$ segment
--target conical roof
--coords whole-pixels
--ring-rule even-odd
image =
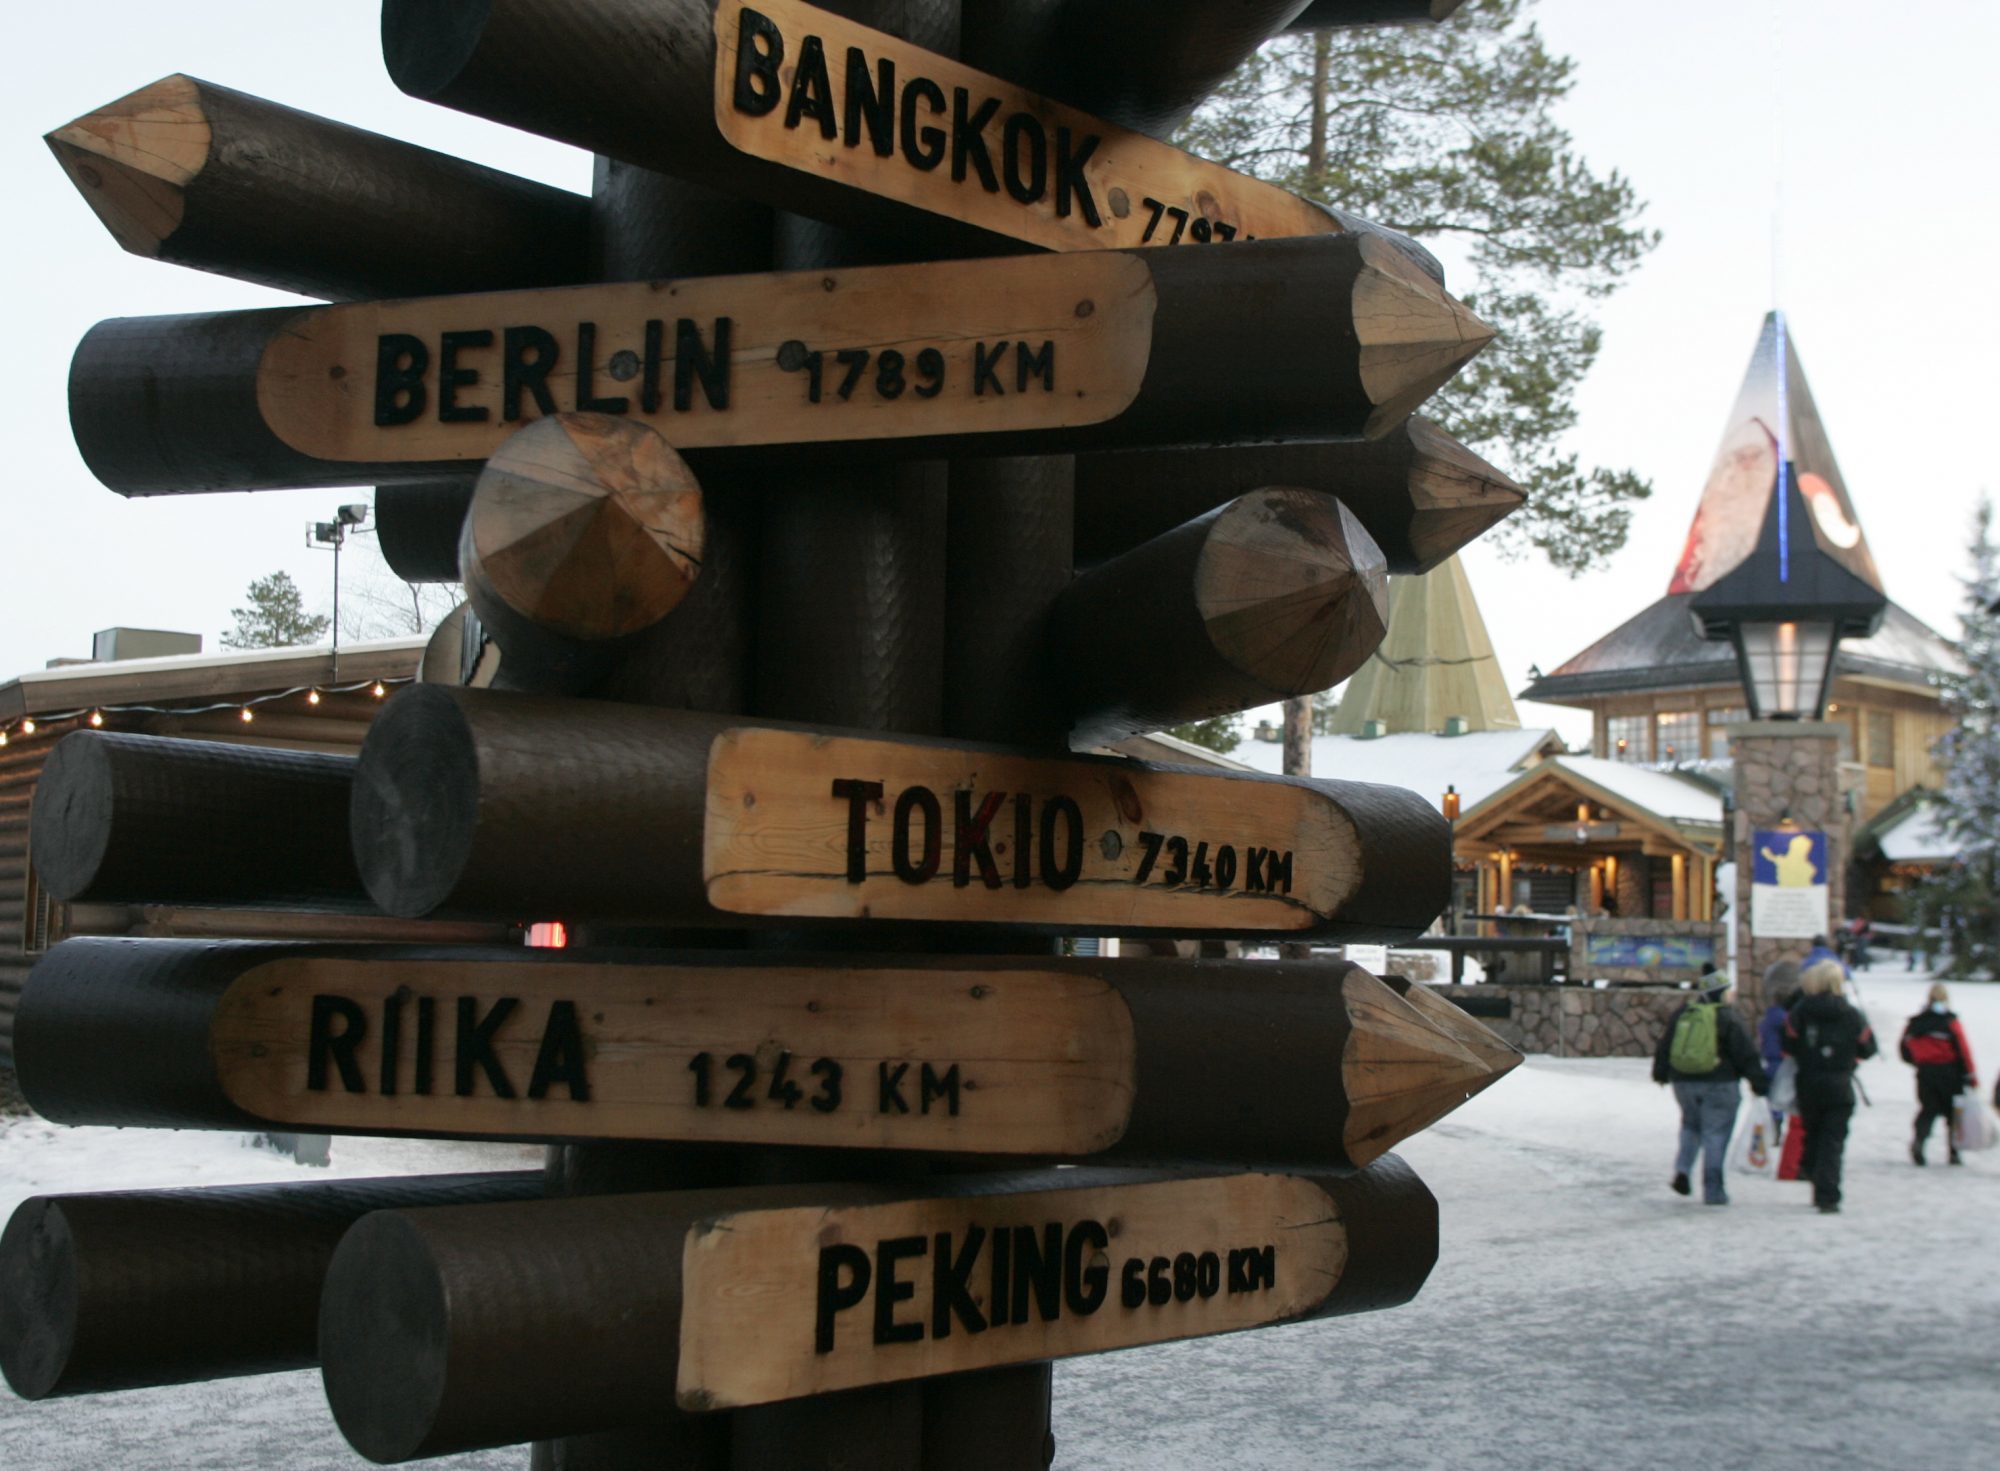
[[[1815,405],[1794,339],[1781,312],[1768,313],[1699,502],[1691,530],[1668,590],[1669,595],[1700,592],[1742,564],[1752,554],[1766,519],[1781,462],[1795,466],[1799,491],[1809,509],[1812,535],[1820,551],[1878,592],[1881,581]]]
[[[1382,643],[1348,685],[1333,719],[1333,734],[1361,735],[1369,721],[1381,721],[1384,733],[1441,732],[1450,717],[1462,718],[1468,731],[1519,729],[1521,723],[1460,559],[1454,554],[1426,575],[1390,578],[1388,628]]]

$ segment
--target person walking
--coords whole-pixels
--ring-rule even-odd
[[[1764,1072],[1747,1027],[1729,1001],[1733,993],[1726,975],[1718,973],[1704,976],[1696,999],[1675,1010],[1655,1050],[1653,1079],[1662,1086],[1671,1082],[1682,1116],[1672,1189],[1679,1194],[1691,1195],[1691,1177],[1698,1155],[1701,1159],[1704,1204],[1719,1206],[1729,1204],[1724,1182],[1724,1159],[1740,1102],[1739,1080],[1747,1080],[1758,1097],[1768,1092]]]
[[[1925,1150],[1934,1120],[1944,1119],[1949,1165],[1960,1165],[1963,1161],[1952,1135],[1954,1101],[1961,1091],[1978,1088],[1972,1054],[1956,1015],[1950,1010],[1947,988],[1940,982],[1930,987],[1926,1008],[1908,1020],[1899,1048],[1902,1058],[1916,1068],[1917,1113],[1910,1153],[1914,1165],[1925,1166]]]
[[[1784,1058],[1782,1043],[1783,1031],[1791,1009],[1799,998],[1800,967],[1797,962],[1788,959],[1775,962],[1766,968],[1763,978],[1763,992],[1770,1001],[1757,1027],[1757,1044],[1767,1083],[1774,1089]],[[1774,1133],[1781,1141],[1786,1115],[1773,1104]]]
[[[1854,1069],[1860,1060],[1877,1055],[1877,1042],[1864,1016],[1842,997],[1844,978],[1839,962],[1829,958],[1806,967],[1801,977],[1803,996],[1791,1012],[1783,1036],[1783,1051],[1797,1060],[1797,1111],[1805,1133],[1800,1173],[1812,1180],[1815,1206],[1824,1214],[1838,1213],[1842,1202],[1841,1177],[1844,1148],[1854,1105]]]

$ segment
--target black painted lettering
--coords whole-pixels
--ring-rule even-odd
[[[875,77],[871,79],[866,56],[858,47],[848,47],[845,60],[844,127],[843,142],[847,148],[857,147],[865,123],[871,148],[880,157],[891,157],[895,147],[894,114],[895,88],[895,64],[888,58],[877,60]]]
[[[1017,391],[1025,392],[1031,380],[1040,379],[1045,392],[1054,392],[1055,381],[1052,340],[1045,340],[1032,354],[1026,342],[1016,342],[1016,367]]]
[[[1095,1313],[1105,1300],[1108,1289],[1109,1266],[1104,1254],[1109,1244],[1109,1237],[1104,1227],[1096,1220],[1084,1219],[1071,1227],[1064,1251],[1064,1287],[1066,1305],[1072,1314],[1085,1317]]]
[[[477,1000],[473,997],[459,997],[457,1004],[457,1025],[455,1039],[454,1093],[461,1097],[473,1096],[475,1089],[475,1069],[484,1072],[494,1096],[511,1099],[516,1094],[493,1047],[494,1036],[519,1004],[517,998],[501,997],[494,1002],[484,1018],[479,1017]]]
[[[872,1273],[869,1257],[861,1248],[848,1242],[821,1247],[817,1275],[815,1351],[821,1354],[832,1352],[835,1344],[835,1321],[838,1313],[859,1305],[866,1298]]]
[[[929,1061],[921,1063],[919,1083],[919,1112],[928,1115],[934,1101],[943,1100],[946,1106],[945,1111],[949,1116],[958,1117],[960,1106],[960,1071],[958,1063],[952,1064],[940,1078]]]
[[[577,335],[577,375],[576,406],[578,411],[622,415],[629,410],[629,399],[624,396],[596,396],[594,385],[597,327],[592,321],[578,324]]]
[[[491,414],[487,406],[460,404],[457,399],[458,392],[477,383],[479,376],[478,369],[461,367],[458,361],[461,350],[490,347],[493,341],[492,330],[482,329],[470,331],[444,332],[440,339],[438,391],[438,418],[440,422],[474,422],[487,420]]]
[[[1007,193],[1019,203],[1030,204],[1041,198],[1047,189],[1047,136],[1039,120],[1029,113],[1016,112],[1008,116],[1003,129],[1003,172]]]
[[[1200,1296],[1204,1299],[1212,1297],[1220,1290],[1220,1259],[1215,1251],[1202,1252],[1198,1260],[1197,1288]]]
[[[1012,1232],[1004,1226],[993,1231],[991,1258],[992,1263],[988,1301],[988,1311],[991,1325],[1002,1326],[1014,1320],[1009,1315],[1011,1292]]]
[[[590,1088],[586,1073],[586,1051],[576,1004],[569,1000],[556,1000],[551,1003],[527,1091],[528,1099],[546,1098],[551,1087],[559,1083],[566,1086],[573,1102],[589,1102]]]
[[[367,1088],[355,1053],[368,1032],[367,1017],[362,1007],[350,999],[330,994],[317,994],[312,999],[309,1028],[307,1088],[311,1091],[327,1091],[328,1062],[332,1061],[344,1090],[351,1093],[363,1093]],[[337,1032],[333,1026],[336,1017],[342,1024]]]
[[[737,110],[751,116],[765,116],[777,107],[782,95],[779,68],[784,56],[784,41],[778,26],[759,11],[746,7],[740,13],[735,74],[732,101]]]
[[[429,349],[421,339],[407,334],[382,334],[378,339],[375,387],[374,424],[381,428],[415,422],[425,411],[428,396],[424,378],[429,365]]]
[[[1084,168],[1101,140],[1092,133],[1076,148],[1069,128],[1059,126],[1057,130],[1055,167],[1056,215],[1067,218],[1071,213],[1073,202],[1090,228],[1099,228],[1102,222]]]
[[[522,419],[521,399],[524,392],[532,396],[539,414],[547,416],[557,412],[555,401],[547,385],[549,375],[560,358],[559,344],[551,333],[537,326],[506,327],[503,339],[503,419],[510,422]]]
[[[954,887],[969,886],[971,866],[976,859],[982,884],[991,890],[1001,887],[1002,881],[990,847],[990,826],[1006,796],[1005,792],[988,792],[982,799],[976,814],[972,808],[970,791],[959,789],[954,792],[954,862],[952,882]]]
[[[1245,849],[1245,892],[1266,892],[1263,867],[1268,850],[1259,847],[1251,846]]]
[[[966,180],[968,162],[978,174],[981,186],[987,193],[999,193],[1000,187],[982,131],[998,111],[999,98],[987,98],[977,109],[969,110],[970,96],[967,89],[960,87],[953,90],[951,177],[955,183]]]
[[[419,1095],[430,1095],[433,1090],[435,1047],[435,997],[418,997],[417,1010],[416,1054],[414,1065],[413,1092]]]
[[[982,396],[989,387],[993,393],[1004,395],[1005,391],[998,374],[998,368],[1009,345],[1006,341],[994,344],[989,353],[985,344],[974,341],[974,396]]]
[[[942,818],[940,805],[934,793],[922,786],[911,786],[902,792],[896,801],[892,823],[892,870],[899,879],[907,883],[922,884],[936,875],[941,863]],[[917,812],[923,813],[924,835],[920,860],[913,860],[911,839],[912,817]]]
[[[932,1309],[931,1335],[935,1340],[950,1337],[954,1316],[970,1334],[985,1332],[989,1325],[977,1299],[969,1289],[969,1280],[987,1233],[979,1225],[968,1225],[962,1250],[954,1257],[950,1232],[936,1232],[933,1246]]]
[[[1135,1309],[1144,1305],[1146,1300],[1146,1289],[1143,1277],[1145,1263],[1143,1259],[1134,1257],[1127,1260],[1120,1273],[1121,1305],[1128,1309]]]
[[[906,1114],[911,1110],[900,1090],[910,1066],[906,1061],[892,1065],[886,1060],[878,1063],[878,1114]]]
[[[640,399],[642,411],[649,415],[658,413],[663,403],[661,388],[664,354],[664,323],[657,319],[648,319],[644,325],[643,368]]]
[[[1060,794],[1046,801],[1042,812],[1040,839],[1040,866],[1043,883],[1051,890],[1062,891],[1073,885],[1080,875],[1083,860],[1084,834],[1082,815],[1077,803],[1070,797]],[[1059,817],[1066,832],[1066,841],[1062,844],[1059,858],[1056,830]]]
[[[904,86],[901,99],[900,147],[906,160],[921,172],[935,169],[943,159],[947,142],[945,130],[935,126],[918,127],[919,115],[914,103],[920,100],[927,104],[932,116],[944,114],[946,101],[943,91],[935,82],[923,77],[914,77]]]
[[[1246,1271],[1254,1289],[1267,1289],[1275,1286],[1275,1248],[1272,1244],[1257,1248],[1251,1248],[1246,1251]]]
[[[1148,1303],[1153,1306],[1164,1306],[1172,1297],[1172,1286],[1168,1275],[1171,1265],[1170,1259],[1164,1256],[1157,1256],[1150,1259],[1147,1265],[1146,1285]]]
[[[894,1316],[897,1305],[915,1296],[915,1282],[900,1280],[896,1275],[899,1263],[924,1255],[928,1244],[925,1236],[917,1235],[890,1239],[877,1243],[875,1255],[874,1342],[878,1345],[922,1340],[924,1330],[922,1322],[897,1323]]]
[[[1029,793],[1024,792],[1015,794],[1014,801],[1013,871],[1012,878],[1013,887],[1022,890],[1032,885],[1032,870],[1030,852],[1033,845],[1033,824],[1032,799]]]
[[[1062,1291],[1062,1225],[1056,1221],[1043,1225],[1040,1241],[1033,1226],[1024,1225],[1013,1228],[1015,1267],[1010,1315],[1014,1323],[1028,1322],[1028,1298],[1032,1290],[1037,1310],[1044,1322],[1053,1322],[1060,1316]]]
[[[1266,864],[1266,887],[1274,892],[1291,893],[1292,884],[1293,851],[1287,850],[1280,856],[1275,849],[1270,851]]]
[[[820,36],[808,35],[801,45],[794,72],[784,125],[788,129],[797,128],[804,117],[817,120],[822,138],[833,140],[838,134],[831,84]]]
[[[676,411],[686,411],[691,405],[694,382],[699,379],[708,404],[716,410],[727,410],[730,402],[731,346],[733,319],[725,316],[714,319],[712,353],[703,343],[697,327],[689,318],[676,320],[675,340],[673,404]]]
[[[393,1096],[397,1092],[402,1010],[410,994],[408,987],[400,987],[384,999],[379,1064],[379,1093],[383,1096]]]
[[[831,785],[832,796],[848,800],[846,878],[849,883],[862,883],[866,877],[866,823],[869,804],[880,800],[884,794],[884,784],[853,779],[834,779]]]

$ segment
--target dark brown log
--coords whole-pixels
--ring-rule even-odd
[[[1313,30],[1366,24],[1440,22],[1450,18],[1465,0],[1312,0],[1285,29],[1292,31]]]
[[[713,925],[869,919],[1001,925],[1032,933],[1253,933],[1402,938],[1421,932],[1444,906],[1449,878],[1448,829],[1426,799],[1399,789],[1340,782],[1183,772],[1103,757],[1040,758],[995,748],[431,686],[401,691],[372,726],[361,756],[352,821],[358,864],[373,897],[393,914],[555,915],[577,922]],[[971,846],[981,832],[1005,843],[1042,803],[1040,857],[1015,844],[1006,860],[979,861]],[[896,793],[923,786],[941,814],[927,827],[920,801]],[[850,779],[888,783],[874,795],[831,788]],[[950,816],[953,791],[986,815]],[[1030,798],[1002,805],[1016,788]]]
[[[1086,1170],[904,1184],[803,1186],[604,1197],[504,1206],[376,1213],[348,1234],[329,1273],[322,1315],[322,1373],[335,1419],[356,1449],[384,1463],[658,1418],[681,1405],[724,1408],[1049,1353],[1072,1353],[1397,1305],[1415,1296],[1436,1258],[1436,1202],[1408,1167],[1390,1156],[1358,1174],[1314,1178]],[[815,1286],[822,1250],[849,1244],[857,1255],[906,1230],[928,1247],[932,1229],[969,1243],[973,1225],[1031,1220],[1092,1241],[1112,1213],[1122,1222],[1098,1305],[1079,1278],[1067,1302],[1021,1303],[1020,1319],[1041,1315],[1027,1332],[1012,1322],[931,1339],[923,1355],[876,1350],[856,1308],[829,1307],[815,1353]],[[1270,1288],[1216,1299],[1203,1314],[1118,1307],[1124,1257],[1136,1252],[1221,1252],[1247,1239],[1273,1242]],[[745,1334],[740,1298],[722,1335],[710,1304],[757,1272],[759,1332]],[[884,1310],[929,1336],[928,1263],[911,1263],[915,1302]],[[1020,1228],[1039,1246],[1039,1224]]]
[[[1519,486],[1421,416],[1413,416],[1386,435],[1369,441],[1311,442],[1082,455],[1078,457],[1075,543],[1078,563],[1090,564],[1116,556],[1244,493],[1269,486],[1298,487],[1338,496],[1381,548],[1391,574],[1408,575],[1428,571],[1521,505],[1526,496]]]
[[[375,914],[354,864],[347,819],[356,757],[99,731],[76,731],[58,742],[43,771],[34,808],[31,841],[37,871],[49,893],[64,902],[184,904]]]
[[[567,284],[585,279],[588,203],[580,196],[178,74],[108,104],[46,136],[52,152],[119,244],[136,254],[310,296],[342,300]]]
[[[1387,628],[1387,574],[1379,549],[1338,500],[1317,492],[1277,489],[1252,493],[1095,568],[1075,581],[1058,600],[1050,623],[1049,647],[1071,713],[1075,745],[1107,744],[1120,738],[1327,689],[1355,672],[1379,644]]]
[[[462,478],[381,486],[376,489],[373,508],[379,548],[391,571],[404,581],[413,583],[460,582],[458,559],[459,540],[474,490],[471,480]]]
[[[646,322],[678,309],[692,322],[731,321],[726,407],[686,375],[685,393],[621,394],[613,402],[659,428],[703,476],[711,459],[810,465],[948,452],[981,455],[1379,435],[1390,431],[1488,341],[1492,331],[1379,239],[1343,236],[1241,243],[1227,250],[1098,252],[676,282],[671,308],[645,283],[602,285],[472,298],[456,298],[104,322],[86,335],[70,368],[71,427],[94,474],[124,495],[435,479],[487,458],[532,409],[533,393],[503,394],[497,344],[507,330],[550,333],[558,364],[575,355],[587,325],[594,363],[646,352]],[[942,343],[938,394],[875,391],[863,376],[849,400],[838,399],[845,370],[826,362],[820,403],[812,404],[804,343],[880,342],[885,331]],[[446,394],[438,385],[448,334],[495,334],[456,369],[474,379]],[[552,409],[576,409],[605,388],[583,372],[549,377]],[[1015,355],[974,362],[974,340],[1014,340]],[[411,361],[422,344],[421,380],[398,386],[398,365]]]
[[[537,1172],[518,1172],[30,1197],[17,1208],[0,1238],[0,1368],[16,1395],[31,1400],[310,1368],[318,1362],[317,1325],[322,1284],[336,1245],[351,1225],[371,1211],[535,1200],[542,1194]]]
[[[480,472],[458,553],[468,599],[485,632],[499,646],[509,678],[518,681],[522,670],[569,671],[563,682],[574,687],[595,676],[612,654],[607,646],[656,624],[682,600],[702,566],[704,533],[702,494],[683,460],[656,431],[640,422],[596,413],[564,413],[535,421],[509,438]]]
[[[62,1123],[498,1139],[588,1139],[903,1152],[931,1157],[1096,1159],[1132,1163],[1253,1160],[1311,1169],[1367,1164],[1512,1068],[1520,1055],[1420,995],[1421,1011],[1360,969],[1343,965],[996,956],[772,957],[758,953],[534,951],[78,939],[51,950],[26,984],[17,1025],[23,1094],[42,1115]],[[718,1061],[736,1046],[798,1058],[796,1084],[814,1107],[718,1106],[743,1066]],[[871,1085],[902,1062],[885,1089],[910,1107],[870,1110]],[[156,1054],[137,1070],[121,1039],[149,1031]],[[848,1081],[828,1083],[813,1058],[833,1058]],[[841,1002],[854,994],[870,999],[865,1014]]]

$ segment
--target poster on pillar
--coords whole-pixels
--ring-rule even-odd
[[[1787,828],[1754,831],[1751,905],[1751,935],[1756,938],[1808,939],[1827,933],[1829,910],[1829,865],[1826,833]]]

